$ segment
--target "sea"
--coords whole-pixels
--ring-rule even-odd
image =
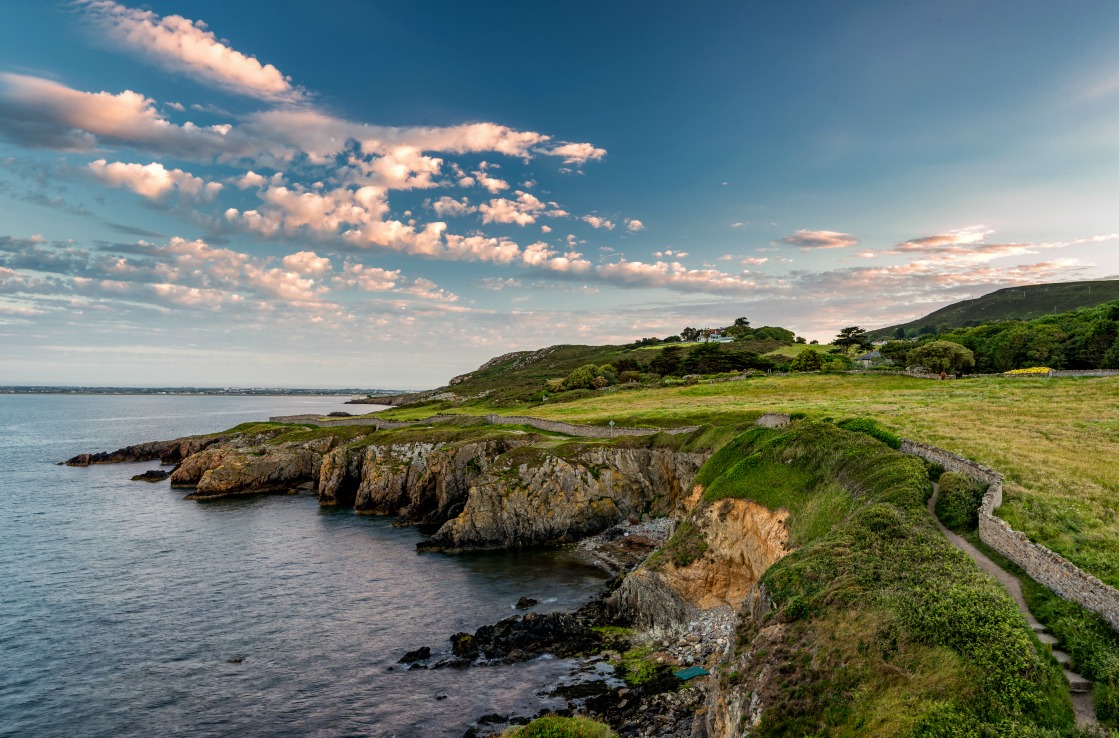
[[[427,645],[436,653],[449,651],[448,636],[511,616],[518,597],[536,598],[541,611],[573,609],[594,596],[608,576],[565,550],[450,555],[416,552],[420,531],[392,526],[392,519],[321,507],[311,495],[255,496],[207,502],[188,501],[167,483],[130,482],[131,476],[158,466],[159,461],[74,468],[57,464],[73,455],[222,429],[273,415],[352,410],[340,396],[0,395],[0,736],[416,736],[461,736],[481,716],[492,713],[529,715],[563,703],[545,693],[568,677],[572,662],[546,657],[519,665],[412,671],[397,662],[405,652]]]

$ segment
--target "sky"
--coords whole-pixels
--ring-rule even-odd
[[[897,2],[493,3],[272,0],[267,3],[160,0],[143,5],[105,0],[5,0],[0,27],[0,384],[259,386],[427,388],[499,355],[561,343],[620,343],[748,318],[754,326],[782,325],[809,339],[829,340],[844,326],[878,327],[913,319],[944,305],[1013,285],[1118,277],[1119,265],[1119,5],[1110,0]]]

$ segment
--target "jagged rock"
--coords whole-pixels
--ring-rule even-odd
[[[440,524],[461,513],[471,487],[488,469],[495,459],[510,450],[531,443],[533,436],[498,439],[459,444],[414,443],[367,447],[360,462],[360,481],[354,495],[355,511],[374,514],[398,514],[403,523]],[[348,462],[347,473],[357,466],[357,462]],[[345,481],[337,488],[345,489]]]
[[[301,444],[283,444],[278,446],[256,445],[233,448],[228,446],[214,447],[188,457],[171,475],[171,484],[175,487],[196,487],[195,491],[186,499],[206,499],[241,494],[284,492],[317,479],[323,453],[333,440],[329,436]]]
[[[318,479],[318,490],[320,505],[328,505],[353,506],[358,488],[361,482],[365,450],[340,447],[334,449],[323,456]]]
[[[459,633],[451,636],[450,640],[452,645],[452,653],[456,656],[467,659],[472,659],[477,657],[479,651],[473,635],[466,633]]]
[[[522,596],[515,604],[515,609],[529,609],[540,603],[537,599],[525,596]]]
[[[601,636],[567,613],[553,613],[543,614],[529,613],[522,616],[512,617],[478,629],[473,636],[461,632],[451,637],[453,654],[465,658],[481,657],[512,663],[529,660],[547,652],[560,657],[568,657],[599,651],[602,646]]]
[[[412,651],[407,652],[397,663],[410,663],[431,658],[431,651],[429,647],[425,646]]]
[[[541,453],[524,461],[517,459],[502,460],[504,465],[493,468],[470,489],[463,513],[444,524],[429,541],[419,545],[422,549],[445,550],[540,545],[570,542],[606,529],[629,516],[670,511],[684,489],[690,489],[693,478],[708,455],[697,453],[678,453],[668,449],[601,447],[588,449],[571,460]]]
[[[148,470],[141,474],[135,475],[130,479],[133,481],[157,482],[162,481],[170,477],[171,472],[166,470]]]
[[[179,463],[184,459],[216,443],[227,440],[228,436],[192,436],[163,441],[148,442],[125,447],[112,452],[86,453],[77,455],[64,462],[67,466],[87,466],[95,464],[148,461],[159,459],[162,464],[169,465]]]

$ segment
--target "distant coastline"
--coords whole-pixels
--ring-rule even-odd
[[[406,391],[398,390],[350,388],[336,389],[314,388],[289,388],[263,387],[259,388],[215,387],[92,387],[70,386],[0,386],[0,394],[56,394],[79,395],[202,395],[225,396],[346,396],[374,397],[406,394]]]

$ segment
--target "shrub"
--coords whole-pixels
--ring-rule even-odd
[[[901,439],[895,434],[881,427],[875,420],[868,418],[854,418],[841,421],[836,424],[843,429],[866,434],[882,442],[894,449],[899,449],[901,445]]]
[[[798,354],[791,362],[790,367],[791,371],[804,372],[819,371],[823,363],[818,352],[814,350],[805,350]]]
[[[928,368],[932,373],[947,372],[952,373],[972,370],[975,365],[974,355],[970,350],[960,344],[949,341],[938,340],[923,344],[911,352],[910,358],[913,363]]]
[[[978,510],[987,488],[986,484],[981,483],[966,475],[955,472],[944,472],[940,477],[936,513],[945,527],[956,531],[973,530],[978,527]]]
[[[616,738],[616,734],[605,724],[585,718],[573,717],[545,716],[536,719],[524,726],[512,728],[502,734],[506,738]]]

